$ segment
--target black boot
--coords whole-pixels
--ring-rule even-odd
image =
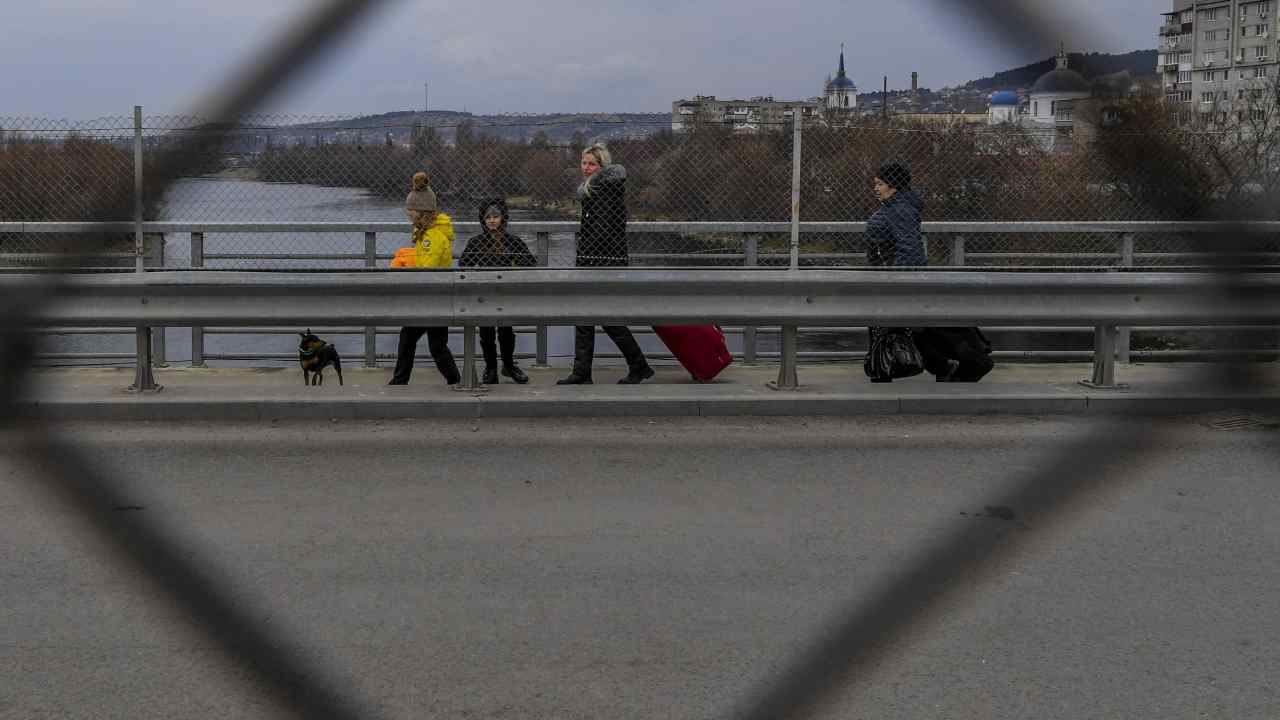
[[[495,385],[499,383],[498,372],[495,366],[490,365],[486,365],[485,371],[484,371],[482,383],[486,385]]]
[[[528,383],[529,379],[526,373],[514,362],[504,363],[502,374],[512,380],[517,384],[523,385]]]
[[[655,371],[646,363],[645,365],[630,370],[626,376],[618,381],[618,384],[630,385],[638,384],[655,376]]]
[[[581,375],[574,371],[568,376],[557,381],[556,385],[585,385],[594,384],[590,375]]]

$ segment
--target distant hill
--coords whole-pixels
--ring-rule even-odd
[[[1135,76],[1154,76],[1158,53],[1155,49],[1135,51],[1123,54],[1091,53],[1068,53],[1069,67],[1078,72],[1087,79],[1127,70]],[[1056,68],[1056,58],[1051,58],[1040,62],[997,73],[992,76],[969,82],[962,87],[973,90],[988,91],[1007,89],[1029,88],[1040,76]]]
[[[530,140],[542,132],[552,144],[569,143],[577,132],[590,139],[603,139],[632,136],[646,136],[671,126],[670,113],[611,113],[589,114],[565,113],[517,115],[477,115],[465,112],[441,110],[428,112],[414,111],[398,111],[337,121],[315,122],[287,126],[286,132],[303,134],[320,130],[326,135],[348,135],[363,132],[373,139],[387,134],[397,138],[407,138],[410,128],[419,124],[435,128],[438,135],[447,142],[453,142],[458,125],[471,124],[473,133],[510,140]]]

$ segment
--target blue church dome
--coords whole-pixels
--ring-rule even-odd
[[[989,101],[991,106],[1017,106],[1019,103],[1019,98],[1017,92],[1005,90],[997,92],[992,94]]]

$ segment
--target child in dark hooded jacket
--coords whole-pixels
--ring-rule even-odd
[[[507,204],[500,198],[483,203],[478,214],[483,232],[469,239],[458,263],[460,267],[491,268],[536,267],[536,257],[530,252],[524,240],[506,230],[509,217]],[[485,363],[483,384],[498,384],[498,345],[501,346],[502,367],[501,374],[520,384],[528,383],[528,377],[517,364],[514,358],[516,339],[512,327],[482,327],[479,331],[481,347]]]

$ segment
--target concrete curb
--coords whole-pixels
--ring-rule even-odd
[[[169,398],[159,395],[82,399],[63,398],[25,400],[18,405],[22,418],[61,421],[260,421],[310,419],[366,420],[377,419],[459,419],[554,417],[656,417],[930,415],[982,415],[1005,414],[1032,415],[1169,415],[1224,410],[1280,411],[1280,394],[1258,396],[1201,394],[1173,395],[1088,393],[1073,395],[1058,393],[1005,395],[981,393],[938,395],[906,394],[895,397],[842,394],[747,394],[709,398],[661,396],[613,398],[511,398],[462,395],[453,398],[271,399]]]

